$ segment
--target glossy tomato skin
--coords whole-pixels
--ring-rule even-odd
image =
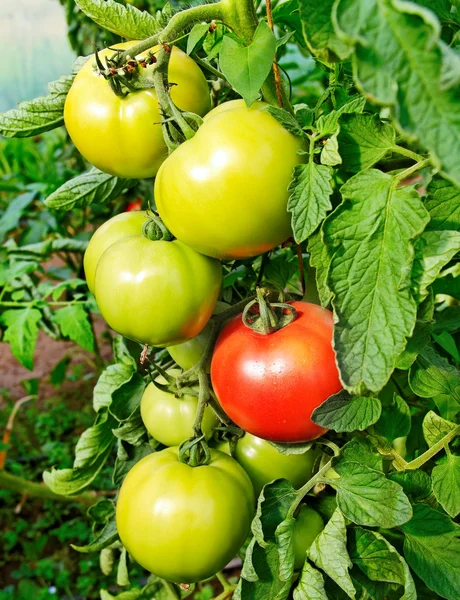
[[[158,388],[151,382],[145,390],[140,403],[141,417],[145,426],[154,439],[167,446],[176,446],[193,435],[192,429],[194,422],[198,404],[198,397],[187,393],[176,399],[173,393],[166,392]],[[202,431],[208,438],[213,427],[217,426],[219,421],[210,407],[206,407],[202,423]],[[171,369],[167,372],[176,378],[181,371],[177,369]],[[160,383],[166,383],[164,377],[160,376],[155,379]]]
[[[129,236],[141,234],[144,223],[148,220],[148,214],[144,211],[135,211],[122,213],[113,217],[100,226],[94,233],[89,243],[84,256],[84,267],[87,283],[90,290],[94,295],[95,287],[95,275],[98,262],[105,251],[114,243],[119,240]]]
[[[173,359],[182,369],[187,370],[193,367],[200,359],[206,347],[211,331],[211,325],[209,322],[202,331],[195,337],[188,341],[181,344],[170,346],[167,349],[170,355]],[[217,301],[214,309],[213,314],[217,314],[230,308],[230,305],[224,302]]]
[[[123,238],[113,244],[104,252],[97,265],[95,281],[95,296],[100,312],[110,327],[120,334],[139,343],[162,347],[183,342],[196,336],[206,325],[212,313],[221,287],[222,275],[220,263],[194,251],[179,241],[152,241],[141,235]]]
[[[302,505],[296,519],[294,527],[293,542],[295,557],[295,561],[294,568],[297,570],[302,568],[306,558],[306,553],[315,539],[324,528],[324,523],[322,518],[316,511],[305,505]]]
[[[245,540],[254,514],[254,492],[248,476],[234,459],[216,450],[211,450],[211,462],[208,466],[191,467],[179,462],[177,448],[169,448],[160,452],[152,453],[137,463],[125,478],[119,494],[116,512],[117,529],[123,544],[131,555],[140,565],[160,577],[178,583],[191,583],[210,577],[223,568],[235,555]]]
[[[303,302],[291,302],[297,312],[297,318],[291,324],[269,335],[257,333],[246,327],[239,316],[228,323],[221,332],[214,351],[211,366],[211,377],[214,390],[223,409],[234,422],[246,431],[267,440],[281,442],[300,442],[313,440],[322,435],[326,430],[313,423],[311,417],[312,411],[330,396],[342,389],[335,361],[335,355],[332,347],[333,325],[333,316],[331,312],[316,305]]]
[[[247,433],[236,444],[234,457],[248,474],[253,484],[257,498],[265,484],[277,479],[288,479],[296,490],[310,479],[312,474],[317,452],[312,450],[306,452],[302,454],[294,454],[286,455],[281,453],[267,441]]]
[[[168,228],[177,238],[201,253],[221,259],[239,259],[261,254],[283,242],[291,235],[290,216],[287,210],[288,188],[294,166],[303,160],[297,151],[302,148],[302,141],[286,130],[265,110],[266,104],[257,101],[248,109],[243,100],[235,100],[220,105],[209,113],[195,136],[175,150],[163,164],[155,181],[155,199],[160,215]]]
[[[64,110],[64,119],[67,130],[76,147],[89,162],[101,170],[116,176],[130,178],[146,178],[155,176],[161,164],[167,156],[167,150],[163,138],[157,98],[154,89],[147,89],[132,93],[123,98],[116,96],[111,89],[109,83],[93,69],[95,60],[92,56],[77,74],[66,99]],[[184,110],[203,115],[210,109],[210,96],[206,80],[200,69],[193,60],[175,46],[172,51],[169,68],[169,80],[176,84],[171,91],[172,98],[178,107]],[[113,46],[122,50],[132,47],[138,41],[131,41]],[[104,58],[113,54],[113,50],[103,50],[98,54],[105,65]],[[140,71],[141,77],[150,77],[153,66]]]

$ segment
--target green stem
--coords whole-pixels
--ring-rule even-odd
[[[460,435],[460,424],[454,429],[452,430],[425,452],[417,458],[410,462],[406,464],[406,470],[414,470],[419,468],[422,466],[442,450],[445,449],[445,446],[456,437]]]
[[[217,77],[221,79],[225,79],[224,75],[218,70],[211,65],[205,60],[204,60],[195,54],[193,54],[193,60],[202,67]]]
[[[297,491],[296,497],[289,509],[286,518],[292,518],[304,497],[310,490],[314,488],[316,484],[325,481],[323,476],[332,466],[332,457],[308,482]]]
[[[417,162],[425,160],[425,157],[410,150],[405,148],[398,145],[396,145],[390,149],[392,150],[392,151],[412,159]]]
[[[233,585],[229,583],[221,571],[220,571],[216,573],[216,576],[225,591],[225,590],[229,591],[234,589]]]
[[[394,180],[394,188],[402,181],[406,179],[411,175],[416,172],[432,164],[430,159],[424,159],[405,170],[395,175]]]

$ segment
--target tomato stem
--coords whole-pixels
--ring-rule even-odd
[[[293,306],[289,304],[281,302],[275,303],[269,303],[268,296],[272,293],[269,289],[259,287],[257,290],[257,298],[251,302],[247,304],[243,312],[242,319],[245,326],[256,332],[264,335],[268,335],[277,331],[293,322],[297,316],[297,312]],[[258,306],[259,312],[258,314],[251,313],[251,309],[255,306]]]

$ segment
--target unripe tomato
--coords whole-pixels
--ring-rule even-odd
[[[170,346],[167,349],[170,355],[173,359],[182,369],[187,370],[193,367],[200,359],[206,347],[211,331],[211,325],[209,322],[200,334],[188,341],[178,345]],[[217,314],[226,310],[231,307],[226,302],[217,301],[213,313]]]
[[[245,326],[240,315],[228,323],[221,332],[214,350],[211,366],[211,377],[214,390],[223,409],[234,422],[246,431],[267,440],[282,442],[301,442],[315,439],[327,431],[310,420],[313,410],[342,388],[339,377],[332,345],[333,327],[333,316],[331,312],[316,305],[303,302],[291,302],[298,314],[292,323],[269,335],[258,333]]]
[[[120,334],[139,343],[162,347],[183,342],[196,336],[206,325],[213,311],[220,289],[222,278],[221,266],[219,262],[196,252],[177,240],[173,241],[152,241],[141,234],[121,239],[107,248],[97,264],[95,279],[95,296],[100,312],[110,327]]]
[[[302,140],[289,132],[265,110],[266,104],[257,101],[248,109],[243,100],[236,100],[221,105],[209,113],[195,136],[178,147],[162,165],[155,182],[155,199],[158,210],[167,227],[177,238],[201,253],[221,259],[239,259],[264,253],[291,237],[290,215],[287,211],[288,189],[294,167],[303,158],[297,153],[302,147]]]
[[[148,220],[147,212],[141,211],[135,211],[118,214],[102,224],[93,234],[84,255],[84,267],[86,279],[90,291],[94,294],[95,282],[95,276],[97,265],[103,253],[109,247],[115,242],[126,237],[141,234],[144,223]]]
[[[317,453],[311,450],[301,454],[284,455],[268,442],[247,432],[236,444],[234,457],[248,474],[253,484],[256,496],[258,496],[265,484],[277,479],[286,479],[291,482],[294,488],[298,489],[311,478],[313,468]]]
[[[191,467],[179,461],[177,448],[169,448],[145,457],[134,466],[125,478],[119,494],[116,511],[117,528],[121,541],[131,555],[140,565],[160,577],[177,583],[194,582],[210,577],[220,570],[232,559],[246,539],[254,513],[254,492],[248,476],[234,459],[216,450],[211,450],[211,463],[206,466]]]
[[[175,397],[174,394],[163,391],[150,382],[145,390],[141,400],[140,407],[142,420],[149,433],[158,441],[167,446],[176,446],[191,436],[198,404],[198,397],[186,393],[180,397]],[[210,434],[213,427],[218,424],[218,420],[213,411],[210,407],[206,407],[202,423],[203,434]],[[172,369],[167,372],[176,378],[181,372],[176,369]],[[166,383],[164,377],[160,376],[155,379],[160,383]]]
[[[315,539],[324,528],[324,523],[322,518],[316,511],[305,505],[302,505],[296,519],[294,527],[293,541],[295,556],[295,562],[294,567],[296,570],[301,569],[306,559],[306,553]]]
[[[76,147],[89,162],[103,171],[123,178],[147,178],[155,176],[161,164],[167,156],[167,149],[163,139],[160,114],[157,97],[153,88],[128,93],[124,99],[115,95],[108,82],[94,70],[94,56],[86,62],[77,75],[67,96],[64,109],[64,119],[67,130]],[[171,96],[176,105],[181,109],[203,115],[210,109],[210,95],[205,77],[194,61],[179,49],[174,46],[169,65],[169,79],[174,85],[171,90]],[[151,78],[153,65],[145,69],[140,68],[140,78]],[[135,41],[114,45],[116,49],[125,50],[139,43]],[[105,57],[113,55],[115,51],[107,49],[98,53],[105,66]],[[138,57],[148,55],[148,50]],[[158,45],[151,50],[158,50]]]

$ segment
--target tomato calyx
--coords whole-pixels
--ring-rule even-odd
[[[245,326],[258,333],[265,335],[271,334],[285,327],[294,321],[297,316],[297,310],[291,305],[282,301],[273,303],[269,303],[269,297],[273,292],[266,288],[256,288],[257,297],[246,305],[242,315],[242,320]]]
[[[172,234],[168,230],[159,216],[152,212],[148,213],[149,218],[144,224],[142,230],[142,234],[147,238],[153,241],[170,241],[174,239]]]

